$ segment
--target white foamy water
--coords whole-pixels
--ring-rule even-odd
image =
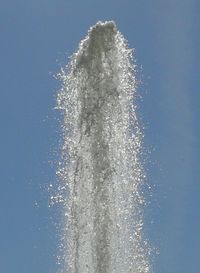
[[[68,66],[62,70],[59,76],[62,83],[62,87],[57,97],[58,108],[62,110],[63,116],[62,128],[63,135],[62,158],[58,172],[60,179],[60,188],[66,192],[63,199],[63,223],[61,244],[62,248],[62,272],[69,273],[147,273],[151,272],[148,260],[148,245],[143,239],[142,229],[143,225],[142,208],[144,201],[139,190],[142,180],[142,170],[139,159],[141,147],[141,135],[135,111],[135,73],[132,61],[132,52],[128,47],[121,33],[117,31],[115,23],[111,22],[99,22],[90,29],[85,39],[81,41],[78,50],[72,57]]]

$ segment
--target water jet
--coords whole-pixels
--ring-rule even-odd
[[[132,51],[128,48],[127,43],[113,21],[99,22],[89,29],[87,36],[80,43],[77,52],[73,54],[68,65],[64,67],[59,75],[62,85],[57,97],[57,104],[63,115],[62,129],[63,135],[62,157],[58,173],[62,186],[66,191],[63,201],[64,220],[62,235],[62,258],[63,272],[78,273],[150,273],[150,268],[148,257],[148,246],[143,238],[142,229],[143,224],[142,213],[142,207],[144,200],[140,193],[143,173],[139,158],[141,149],[141,133],[136,115],[135,94],[136,90],[135,67],[132,57]]]

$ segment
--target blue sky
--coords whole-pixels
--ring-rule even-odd
[[[145,127],[144,148],[150,153],[146,162],[147,182],[152,187],[151,194],[147,193],[147,200],[151,201],[145,211],[145,226],[146,234],[154,247],[158,249],[160,254],[155,256],[153,266],[155,273],[180,273],[197,272],[199,267],[200,223],[199,210],[200,176],[199,167],[200,127],[199,123],[200,105],[199,79],[200,67],[198,50],[200,45],[200,24],[199,19],[200,5],[198,0],[154,0],[150,1],[138,0],[87,0],[83,1],[71,0],[14,0],[0,0],[0,18],[1,40],[0,46],[1,58],[0,73],[1,77],[0,102],[0,122],[1,126],[0,143],[1,148],[0,159],[1,172],[0,211],[0,273],[55,273],[57,269],[55,259],[57,243],[54,220],[57,214],[57,208],[48,208],[49,195],[46,189],[50,183],[55,184],[55,165],[50,162],[56,162],[59,139],[58,113],[54,110],[56,91],[59,85],[53,77],[77,47],[78,43],[85,35],[89,27],[99,20],[115,20],[119,29],[129,41],[130,47],[135,48],[135,56],[138,66],[138,78],[143,80],[137,91],[143,98],[138,101],[138,115]]]

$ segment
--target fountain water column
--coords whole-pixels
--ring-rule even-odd
[[[62,166],[58,172],[68,190],[68,196],[63,204],[67,215],[64,227],[64,248],[66,255],[65,270],[74,273],[135,273],[150,272],[148,261],[146,257],[146,252],[142,245],[142,236],[141,232],[142,222],[140,210],[142,199],[137,188],[141,182],[141,168],[138,158],[140,150],[140,133],[134,109],[133,98],[135,87],[134,68],[130,61],[131,54],[122,35],[118,32],[113,22],[99,22],[90,29],[86,38],[80,43],[78,51],[73,55],[68,70],[63,70],[60,75],[63,85],[58,97],[58,107],[63,110],[64,115],[63,130],[64,140]]]

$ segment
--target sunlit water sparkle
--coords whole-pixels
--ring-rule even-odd
[[[89,30],[85,39],[81,41],[77,52],[72,55],[69,65],[62,69],[59,75],[62,85],[57,97],[57,107],[63,112],[62,130],[63,134],[62,157],[59,164],[58,174],[60,181],[60,190],[58,194],[62,195],[63,212],[63,218],[61,246],[62,250],[61,261],[62,267],[61,272],[70,273],[147,273],[151,272],[148,255],[149,249],[147,242],[143,239],[143,222],[142,211],[144,200],[139,191],[143,181],[143,173],[139,158],[141,151],[141,133],[138,123],[135,110],[135,69],[132,58],[132,53],[121,33],[117,31],[115,23],[111,22],[99,22]]]

